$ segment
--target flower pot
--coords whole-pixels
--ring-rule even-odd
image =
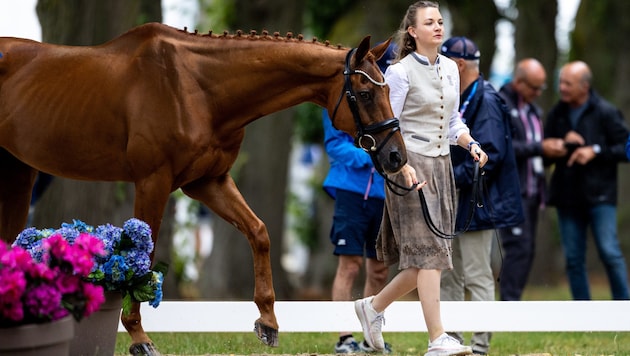
[[[0,328],[0,355],[29,356],[37,356],[41,355],[54,356],[69,356],[70,344],[74,334],[74,320],[70,315],[64,318],[56,321],[37,324],[30,324],[17,327],[7,328]]]
[[[115,292],[105,292],[105,301],[101,306],[99,310],[76,324],[76,328],[75,335],[70,347],[70,355],[75,356],[110,356],[114,355],[118,327],[122,305],[122,298],[121,293]]]

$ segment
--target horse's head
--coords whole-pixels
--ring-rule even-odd
[[[355,144],[369,153],[377,170],[382,173],[397,173],[407,161],[406,150],[399,128],[398,119],[394,117],[389,98],[389,88],[384,81],[384,78],[376,62],[386,51],[391,39],[384,42],[370,50],[370,37],[366,36],[358,47],[349,51],[345,61],[343,88],[334,108],[331,117],[334,127],[349,133],[355,137]]]

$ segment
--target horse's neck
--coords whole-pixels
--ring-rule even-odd
[[[342,73],[347,49],[332,48],[320,43],[312,43],[283,39],[211,38],[189,35],[189,39],[180,43],[179,53],[183,48],[183,61],[188,62],[188,70],[194,66],[193,72],[196,78],[207,91],[209,96],[218,97],[226,90],[221,86],[232,86],[228,89],[238,100],[234,101],[240,108],[248,103],[259,104],[258,108],[265,115],[306,101],[310,101],[325,107],[329,100],[331,86],[333,82],[342,80]]]

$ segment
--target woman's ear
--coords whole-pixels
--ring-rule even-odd
[[[417,36],[415,32],[415,29],[411,26],[410,25],[407,29],[408,34],[412,37],[414,38],[418,37]]]

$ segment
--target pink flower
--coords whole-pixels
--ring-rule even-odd
[[[89,283],[83,285],[84,289],[83,290],[87,300],[86,303],[86,307],[84,316],[88,316],[93,313],[99,310],[101,305],[105,300],[105,298],[102,286]]]
[[[43,284],[29,290],[24,297],[25,306],[29,313],[37,317],[46,318],[57,313],[59,309],[63,309],[61,302],[63,297],[62,293],[51,285]]]
[[[104,299],[103,288],[92,284],[87,278],[95,265],[95,258],[102,253],[102,243],[88,234],[79,237],[80,243],[75,246],[66,241],[61,234],[50,236],[30,252],[18,246],[10,247],[0,240],[0,327],[19,325],[27,323],[53,321],[64,317],[71,313],[77,320],[98,310]],[[31,254],[37,254],[37,261]]]

